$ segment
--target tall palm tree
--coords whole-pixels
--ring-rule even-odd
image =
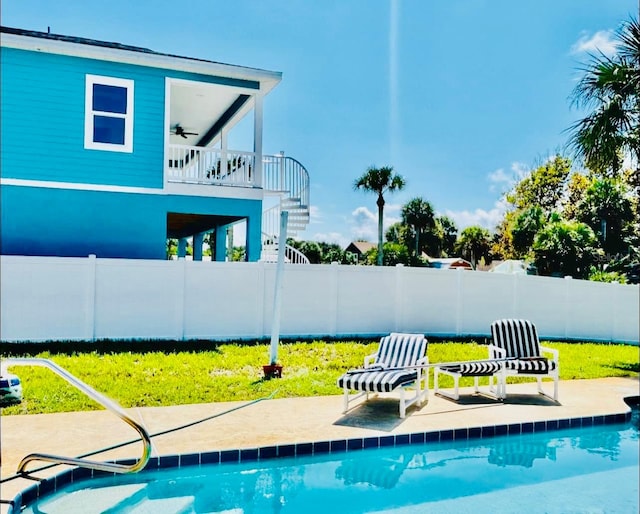
[[[378,213],[378,245],[377,266],[383,265],[383,212],[385,203],[384,196],[385,191],[392,192],[397,190],[401,190],[405,187],[406,183],[404,179],[401,175],[394,173],[393,167],[389,166],[378,168],[370,166],[365,173],[354,182],[354,189],[362,189],[367,192],[377,193],[378,197],[377,199]]]
[[[570,142],[577,154],[583,157],[587,166],[596,171],[617,175],[621,170],[624,154],[628,152],[635,161],[636,173],[640,171],[640,25],[637,19],[632,18],[621,25],[616,33],[617,47],[616,54],[610,57],[603,54],[593,55],[583,69],[584,75],[576,86],[572,94],[573,105],[592,109],[591,114],[573,124],[569,129],[572,134]]]
[[[419,197],[415,197],[402,207],[402,216],[403,222],[413,228],[415,239],[415,259],[418,259],[420,255],[420,236],[427,228],[432,232],[435,228],[435,215],[433,207],[429,202]]]
[[[461,233],[456,245],[458,251],[462,257],[470,260],[474,270],[478,261],[483,257],[488,258],[490,254],[491,242],[491,237],[488,230],[478,225],[465,228]]]

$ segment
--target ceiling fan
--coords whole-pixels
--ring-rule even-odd
[[[194,132],[186,131],[180,124],[176,124],[174,128],[170,132],[174,135],[180,136],[186,139],[188,135],[198,135],[198,133]]]

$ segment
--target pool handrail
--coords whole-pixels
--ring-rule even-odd
[[[42,461],[75,466],[101,471],[119,473],[135,473],[143,469],[149,460],[152,449],[150,436],[145,428],[133,419],[115,402],[98,392],[63,368],[48,359],[38,358],[6,358],[3,363],[3,367],[16,366],[42,366],[48,368],[95,401],[113,413],[137,431],[143,443],[143,450],[141,458],[131,465],[119,464],[108,462],[95,461],[86,459],[60,456],[43,453],[32,453],[24,457],[18,465],[17,473],[22,475],[30,473],[26,470],[26,465],[32,461]]]

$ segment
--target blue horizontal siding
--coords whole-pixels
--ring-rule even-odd
[[[0,86],[2,90],[0,121],[2,127],[0,143],[2,147],[1,162],[2,176],[6,178],[157,188],[163,188],[165,78],[168,77],[258,89],[259,84],[252,81],[214,77],[133,65],[8,48],[1,48],[2,72]],[[85,74],[92,74],[134,80],[134,153],[123,153],[84,149]]]
[[[2,186],[1,191],[2,210],[1,219],[3,229],[0,236],[2,254],[73,257],[80,257],[92,254],[107,258],[135,258],[158,259],[165,258],[166,218],[156,195],[145,195],[24,187]]]
[[[242,200],[179,196],[90,191],[2,185],[0,189],[0,226],[0,253],[7,255],[22,255],[80,257],[92,254],[107,258],[129,258],[164,259],[167,227],[167,214],[171,212],[204,215],[236,216],[248,219],[250,246],[260,248],[261,201],[256,200]]]

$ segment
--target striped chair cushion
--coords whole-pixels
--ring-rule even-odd
[[[388,371],[376,369],[372,371],[358,370],[352,372],[348,372],[338,379],[338,386],[342,388],[346,387],[348,390],[375,392],[379,393],[386,392],[390,392],[402,385],[410,384],[417,379],[417,372],[400,370],[392,371]]]
[[[507,358],[537,357],[541,356],[538,336],[535,326],[529,320],[513,319],[503,319],[492,322],[491,331],[493,340],[493,344],[505,350]]]
[[[555,449],[549,448],[544,444],[538,444],[534,443],[528,444],[518,443],[509,443],[498,445],[491,449],[488,458],[488,462],[502,467],[510,465],[532,468],[534,459],[544,459],[550,456],[550,460],[555,460]]]
[[[541,357],[542,358],[520,359],[506,362],[506,369],[512,371],[525,374],[547,374],[556,368],[556,364],[554,361]]]
[[[392,333],[382,338],[376,354],[374,364],[381,364],[388,368],[405,367],[414,365],[426,354],[427,342],[426,338],[421,334]]]
[[[501,362],[491,361],[483,361],[481,362],[471,362],[448,366],[439,366],[439,369],[453,373],[457,373],[463,376],[486,376],[495,374],[501,369]]]

